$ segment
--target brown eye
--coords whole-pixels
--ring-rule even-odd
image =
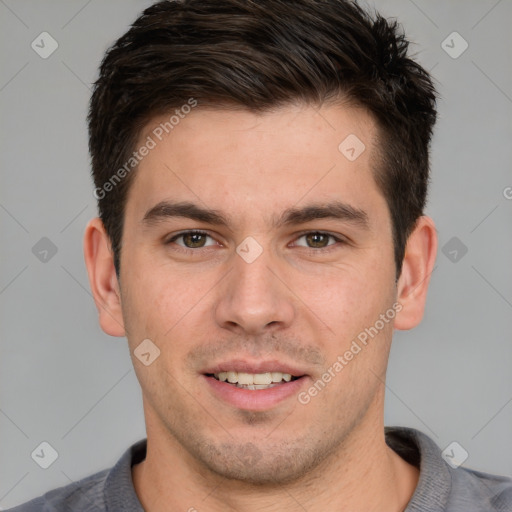
[[[180,246],[190,249],[196,249],[206,247],[215,244],[211,243],[209,244],[206,243],[208,238],[212,239],[207,233],[198,231],[189,231],[187,232],[183,232],[179,234],[174,236],[166,242],[167,244],[176,243]],[[181,239],[182,243],[176,242]]]
[[[205,243],[205,237],[203,234],[193,233],[187,233],[189,234],[182,235],[182,236],[185,246],[192,248],[203,247]]]
[[[322,249],[331,246],[336,244],[334,243],[329,243],[331,239],[337,242],[344,242],[339,238],[335,237],[335,236],[328,233],[318,232],[312,232],[301,235],[297,240],[304,239],[306,243],[296,243],[296,245],[316,249]]]
[[[305,235],[307,241],[310,246],[310,247],[319,248],[327,247],[330,236],[325,234],[319,233],[310,233],[312,234]]]

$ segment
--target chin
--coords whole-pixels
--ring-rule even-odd
[[[223,444],[216,446],[209,445],[206,451],[200,449],[196,456],[210,471],[224,479],[255,486],[279,486],[298,481],[304,477],[325,458],[317,449],[304,447],[304,443],[298,442],[293,445],[284,442],[278,446],[262,446],[248,442],[239,444]]]

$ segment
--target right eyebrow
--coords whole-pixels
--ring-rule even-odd
[[[221,226],[228,227],[230,222],[217,210],[203,208],[191,202],[178,202],[162,201],[147,211],[143,217],[142,222],[149,225],[168,219],[168,218],[181,217]]]

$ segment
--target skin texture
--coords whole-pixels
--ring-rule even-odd
[[[108,335],[127,336],[136,373],[142,388],[148,440],[147,460],[132,469],[136,492],[146,510],[236,510],[297,511],[305,510],[402,511],[411,498],[419,473],[385,445],[383,423],[385,376],[393,329],[413,329],[421,320],[437,247],[436,231],[431,218],[421,217],[408,241],[401,276],[396,284],[389,208],[371,176],[378,141],[376,124],[364,110],[342,105],[321,106],[290,105],[262,114],[241,111],[195,109],[140,162],[127,200],[119,282],[115,274],[109,240],[99,219],[93,219],[87,227],[84,242],[86,262],[102,328]],[[234,406],[213,393],[202,372],[209,366],[236,358],[248,362],[275,361],[298,368],[304,376],[296,393],[270,407]],[[277,227],[271,222],[287,209],[337,200],[367,213],[368,227],[342,219],[315,219],[302,224]],[[350,347],[357,335],[371,326],[398,301],[401,310],[306,404],[300,403],[297,393],[307,391]],[[184,218],[168,218],[144,223],[145,213],[161,201],[190,201],[201,207],[217,210],[230,220],[227,227]],[[355,161],[349,161],[338,149],[340,142],[354,133],[367,147]],[[160,349],[160,356],[147,367],[132,354],[147,337]],[[252,263],[247,263],[235,250],[250,235],[263,251]],[[167,244],[172,236],[189,229],[203,230],[209,235],[187,249],[185,236]],[[141,144],[162,119],[154,119],[140,135]],[[326,237],[303,236],[318,231],[329,233],[344,241]]]

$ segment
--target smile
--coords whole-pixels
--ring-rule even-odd
[[[234,408],[253,411],[269,411],[294,398],[311,380],[304,370],[276,360],[268,361],[251,362],[241,359],[233,359],[206,368],[201,373],[207,388],[215,399]]]
[[[226,382],[242,389],[255,390],[268,389],[296,379],[298,378],[288,373],[277,372],[253,373],[230,371],[214,373],[212,377],[221,382]]]

